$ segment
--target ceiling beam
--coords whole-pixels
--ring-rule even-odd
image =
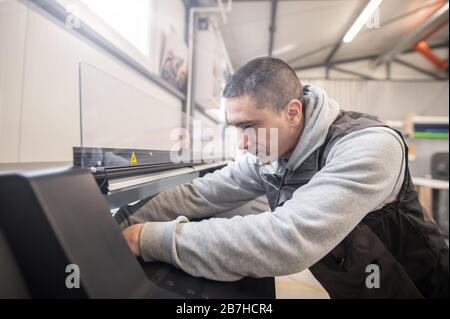
[[[276,16],[278,0],[271,0],[271,20],[269,28],[269,44],[268,55],[271,56],[272,56],[273,51],[274,39],[276,27]]]
[[[368,55],[350,58],[337,60],[330,62],[329,66],[337,65],[365,60],[372,60],[378,57],[378,55],[373,54],[375,55]],[[312,64],[301,66],[293,67],[294,71],[298,71],[310,69],[322,67],[327,67],[327,63],[321,62],[319,63]],[[431,49],[435,49],[448,48],[449,44],[447,43],[438,43],[440,44],[431,45],[430,47]],[[414,49],[409,49],[404,52],[404,54],[416,52]]]
[[[428,70],[424,69],[400,59],[396,58],[394,58],[393,61],[399,64],[411,69],[415,71],[433,78],[437,80],[446,80],[446,78],[440,75]]]
[[[376,79],[370,76],[357,72],[340,68],[335,66],[333,66],[330,68],[339,72],[355,76],[361,78],[365,80],[376,80]]]
[[[449,44],[448,42],[445,43],[438,43],[433,45],[429,45],[429,48],[435,50],[433,49],[438,49],[447,48],[448,50]],[[405,54],[410,53],[417,52],[415,48],[410,48],[406,50],[402,53]]]
[[[286,61],[286,63],[291,64],[293,64],[298,61],[308,57],[315,54],[323,51],[332,47],[333,47],[334,44],[328,44],[307,52]]]
[[[405,37],[399,43],[389,50],[382,54],[373,61],[373,67],[376,67],[384,63],[391,61],[399,54],[411,48],[416,43],[428,34],[432,30],[445,21],[449,19],[449,3],[447,0],[443,5],[438,8],[432,15],[421,23],[409,34]]]
[[[343,42],[343,39],[345,35],[349,29],[353,24],[355,21],[363,11],[370,1],[371,0],[367,0],[363,2],[361,6],[352,17],[348,23],[346,24],[345,29],[340,36],[338,41],[336,43],[333,48],[328,55],[325,61],[327,65],[331,62],[337,52],[340,48]]]
[[[333,61],[328,64],[324,63],[324,62],[302,66],[294,67],[292,68],[296,71],[298,71],[310,69],[322,67],[333,67],[333,66],[347,63],[356,62],[364,60],[370,60],[374,59],[377,55],[364,55],[366,56],[362,56],[345,59],[337,60]]]

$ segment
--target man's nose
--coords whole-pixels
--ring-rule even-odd
[[[240,150],[248,150],[249,147],[251,143],[250,143],[248,135],[242,134],[238,136],[238,146]]]

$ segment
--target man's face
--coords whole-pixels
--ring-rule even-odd
[[[234,126],[239,130],[238,139],[238,144],[240,149],[245,149],[257,156],[264,162],[270,162],[276,160],[290,151],[297,143],[299,136],[299,132],[302,126],[301,119],[301,105],[299,102],[293,106],[290,104],[281,111],[277,113],[271,106],[266,106],[258,108],[252,98],[245,94],[244,96],[231,98],[223,98],[222,102],[225,108],[228,123]],[[296,119],[292,115],[292,107],[299,109],[299,113]]]

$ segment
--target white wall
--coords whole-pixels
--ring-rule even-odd
[[[342,80],[314,80],[310,79],[303,82],[306,84],[314,84],[321,87],[334,99],[340,104],[343,109],[357,111],[367,113],[378,116],[381,120],[404,120],[408,113],[416,113],[419,115],[433,115],[448,116],[449,112],[448,106],[449,96],[449,85],[448,81],[430,81],[416,82],[384,81]]]
[[[0,162],[13,162],[18,160],[20,133],[22,87],[23,67],[25,47],[27,12],[26,7],[15,1],[2,1],[0,4],[0,41],[1,45],[0,52]]]
[[[0,1],[0,42],[2,46],[0,54],[0,162],[67,161],[72,161],[72,147],[80,145],[79,62],[85,62],[118,78],[168,104],[181,110],[181,101],[93,44],[83,38],[31,4],[27,7],[27,3],[16,0]],[[164,7],[168,16],[173,9],[178,11],[181,0],[170,0],[172,7],[165,1]],[[183,30],[184,20],[178,18],[175,23],[178,30]]]

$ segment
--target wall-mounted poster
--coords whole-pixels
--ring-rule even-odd
[[[187,84],[188,64],[187,62],[188,52],[187,46],[181,38],[176,36],[176,34],[171,32],[166,38],[164,43],[162,59],[161,66],[161,77],[170,83],[180,90],[185,93],[187,88]]]

